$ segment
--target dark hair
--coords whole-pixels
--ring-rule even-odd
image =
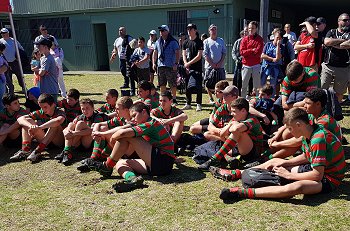
[[[304,21],[305,22],[310,22],[308,23],[313,24],[317,23],[317,18],[313,16],[309,16],[311,17],[307,17]]]
[[[273,93],[273,87],[270,85],[264,85],[261,89],[262,92],[269,96],[271,96]]]
[[[92,100],[88,98],[84,98],[80,100],[79,103],[80,105],[84,104],[88,104],[92,107],[94,108],[94,104]]]
[[[154,88],[156,91],[156,89],[155,85],[151,82],[150,81],[152,91]]]
[[[166,97],[170,100],[174,99],[173,98],[172,93],[169,91],[167,90],[162,93],[161,94],[162,97]]]
[[[309,91],[305,93],[305,98],[307,98],[314,102],[320,102],[323,109],[326,106],[327,102],[327,94],[323,89],[317,88],[316,89],[312,89]]]
[[[145,38],[141,36],[137,39],[144,42],[145,42]]]
[[[0,44],[0,51],[4,51],[6,48],[5,44],[1,43]]]
[[[112,96],[113,97],[118,98],[118,94],[119,95],[117,90],[115,89],[109,89],[109,91],[108,89],[106,93]]]
[[[142,102],[137,102],[133,104],[130,109],[131,110],[141,113],[144,110],[146,110],[147,114],[150,115],[150,110],[149,106],[148,106]]]
[[[33,50],[32,55],[32,59],[36,59],[35,55],[40,52],[38,51],[40,50]]]
[[[204,40],[208,38],[208,35],[205,33],[204,32],[201,36],[201,40]]]
[[[47,30],[47,27],[46,26],[42,24],[41,26],[40,24],[39,30],[43,29],[41,28],[46,28]]]
[[[229,86],[229,82],[226,80],[222,80],[218,81],[215,85],[215,88],[219,88],[220,90],[224,90],[225,88]]]
[[[303,74],[304,70],[303,65],[296,61],[293,61],[289,63],[286,68],[286,75],[290,81],[294,81],[295,80],[302,74]]]
[[[127,96],[123,96],[117,100],[117,104],[121,104],[123,107],[124,108],[130,109],[131,108],[133,104],[133,99],[132,101],[131,97]]]
[[[67,96],[72,98],[76,100],[79,100],[80,96],[80,92],[76,89],[69,89],[67,93]]]
[[[46,103],[50,105],[50,106],[55,103],[53,96],[50,94],[44,93],[40,95],[38,99],[38,103]]]
[[[308,113],[304,110],[300,108],[293,108],[286,112],[283,122],[285,122],[283,123],[289,125],[294,122],[298,120],[299,121],[301,121],[306,124],[309,124],[309,120]]]
[[[144,80],[140,82],[139,81],[138,88],[140,88],[147,91],[147,90],[151,91],[152,89],[152,85],[150,84],[151,83],[145,80]]]
[[[231,107],[239,109],[239,110],[246,109],[247,113],[249,110],[249,102],[244,98],[240,97],[235,100],[231,102]]]
[[[2,101],[4,105],[10,105],[13,101],[18,100],[18,96],[14,94],[6,93],[5,93],[2,98]]]

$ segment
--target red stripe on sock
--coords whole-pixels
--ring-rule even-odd
[[[107,167],[112,168],[116,165],[116,162],[112,159],[109,157],[108,157],[105,163]]]

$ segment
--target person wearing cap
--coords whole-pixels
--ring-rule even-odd
[[[43,38],[33,44],[37,45],[40,52],[43,55],[40,60],[40,68],[37,68],[39,67],[33,69],[35,73],[36,74],[40,75],[40,91],[42,95],[44,93],[51,94],[53,97],[56,104],[59,91],[58,80],[58,71],[56,65],[55,58],[51,55],[50,50],[51,46],[52,48],[52,43],[53,42],[48,39]]]
[[[260,35],[257,34],[258,26],[258,22],[252,20],[248,25],[248,35],[243,38],[240,45],[240,53],[242,57],[242,85],[241,96],[245,98],[247,96],[249,81],[252,77],[253,83],[253,92],[255,95],[258,93],[257,89],[261,87],[260,78],[260,65],[261,59],[260,59],[263,49],[264,44],[263,39]]]
[[[177,70],[180,56],[179,45],[176,39],[170,34],[169,27],[166,25],[162,25],[157,29],[159,29],[160,35],[159,39],[155,42],[155,48],[153,54],[153,68],[158,74],[158,84],[160,88],[161,93],[165,92],[167,83],[168,83],[170,88],[171,88],[171,92],[173,96],[173,102],[176,106],[177,102],[176,100],[177,86]]]
[[[58,41],[57,40],[54,36],[49,34],[46,26],[44,25],[40,25],[39,29],[40,35],[35,38],[34,43],[39,41],[40,40],[44,38],[48,39],[48,38],[52,37],[54,41],[55,46],[58,47],[59,47]],[[37,47],[38,46],[34,45],[34,49],[37,49]]]
[[[297,60],[305,67],[310,67],[316,71],[317,72],[320,65],[321,57],[320,46],[316,44],[320,44],[319,36],[316,27],[317,21],[316,23],[316,18],[312,16],[311,16],[307,18],[299,25],[305,28],[301,34],[300,35],[298,40],[295,44],[294,49],[298,51],[298,55]]]
[[[349,14],[343,12],[338,18],[338,26],[336,29],[332,29],[328,31],[325,38],[324,43],[326,47],[326,53],[324,61],[322,64],[321,79],[321,88],[328,89],[332,81],[334,81],[333,86],[334,89],[338,98],[338,101],[341,102],[344,93],[345,93],[350,81],[350,19]]]
[[[202,61],[203,45],[203,41],[199,37],[197,30],[197,26],[193,23],[187,24],[187,30],[189,37],[183,44],[182,49],[182,55],[186,72],[187,77],[186,78],[186,83],[187,87],[186,92],[186,103],[182,110],[186,110],[191,109],[192,94],[196,92],[196,102],[197,104],[196,111],[202,111],[202,83],[203,79],[202,74]]]
[[[208,94],[210,98],[210,104],[214,104],[215,102],[212,96],[212,92],[214,91],[215,85],[220,80],[226,79],[224,65],[226,54],[227,52],[224,40],[217,36],[217,25],[211,24],[208,29],[209,33],[209,37],[203,41],[203,45],[204,49],[203,54],[205,61],[205,75],[204,79],[209,79],[213,70],[217,71],[218,76],[217,81],[213,82],[213,86],[206,86]]]
[[[5,75],[6,75],[6,83],[8,92],[12,94],[14,93],[14,87],[12,78],[12,74],[15,74],[17,78],[19,84],[22,89],[22,90],[24,94],[26,90],[25,88],[24,79],[20,70],[19,61],[18,63],[16,52],[14,39],[9,35],[9,30],[6,28],[2,28],[0,31],[2,38],[0,39],[0,43],[5,44],[6,48],[3,52],[3,54],[10,68],[8,68],[8,69]],[[18,48],[22,50],[24,50],[24,49],[18,41],[17,42]]]
[[[154,80],[154,76],[155,70],[153,68],[153,60],[152,58],[155,45],[155,43],[157,40],[157,32],[155,30],[151,30],[149,33],[149,40],[147,42],[147,46],[150,52],[149,68],[150,70],[150,82],[154,83],[153,82]]]
[[[129,82],[131,87],[130,95],[133,96],[135,95],[135,82],[134,80],[130,78],[130,66],[128,60],[130,59],[131,53],[131,49],[129,45],[129,43],[134,39],[129,35],[127,35],[126,30],[126,28],[122,26],[118,30],[119,37],[116,39],[113,45],[113,49],[111,57],[111,60],[114,60],[118,54],[120,64],[120,70],[124,78],[124,84],[120,87],[121,89],[125,88],[129,88]]]

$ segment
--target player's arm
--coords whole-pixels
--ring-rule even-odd
[[[39,126],[38,127],[42,129],[46,129],[52,127],[57,127],[61,125],[65,120],[65,117],[63,116],[59,116],[55,118],[54,118]]]

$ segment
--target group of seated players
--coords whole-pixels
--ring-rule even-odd
[[[316,73],[305,69],[297,62],[291,62],[287,68],[287,75],[282,83],[280,106],[273,99],[273,90],[269,85],[259,89],[258,97],[254,97],[249,101],[238,96],[238,88],[223,80],[215,85],[215,95],[217,100],[209,117],[195,123],[189,128],[192,134],[203,134],[207,141],[222,141],[222,146],[209,160],[198,166],[201,171],[209,171],[214,177],[227,181],[240,179],[244,168],[251,167],[273,170],[279,176],[288,179],[288,184],[258,188],[224,188],[219,195],[222,200],[235,200],[245,198],[285,198],[300,194],[315,194],[323,192],[330,192],[338,186],[344,177],[346,166],[342,142],[341,129],[336,120],[326,111],[327,93],[319,88]],[[0,143],[7,145],[15,145],[21,143],[22,148],[11,157],[10,161],[28,160],[34,163],[40,160],[42,152],[51,146],[64,147],[61,153],[54,158],[65,165],[70,165],[82,149],[91,151],[91,156],[83,160],[77,168],[81,172],[97,171],[105,177],[111,176],[114,168],[124,179],[113,186],[117,192],[129,191],[143,186],[143,175],[160,176],[170,174],[177,157],[176,143],[180,140],[188,116],[171,102],[173,98],[169,91],[164,91],[159,95],[151,83],[143,81],[138,84],[139,100],[134,102],[129,96],[118,97],[118,91],[112,88],[106,92],[106,102],[102,107],[95,110],[93,101],[87,98],[79,99],[79,91],[75,89],[68,90],[67,98],[56,103],[50,94],[41,94],[37,101],[40,110],[30,111],[21,107],[16,95],[4,94],[3,101],[5,108],[0,115]],[[292,91],[305,92],[303,101],[288,103],[288,98]],[[282,111],[282,119],[279,113],[275,113],[278,106]],[[37,144],[33,150],[31,144]]]

